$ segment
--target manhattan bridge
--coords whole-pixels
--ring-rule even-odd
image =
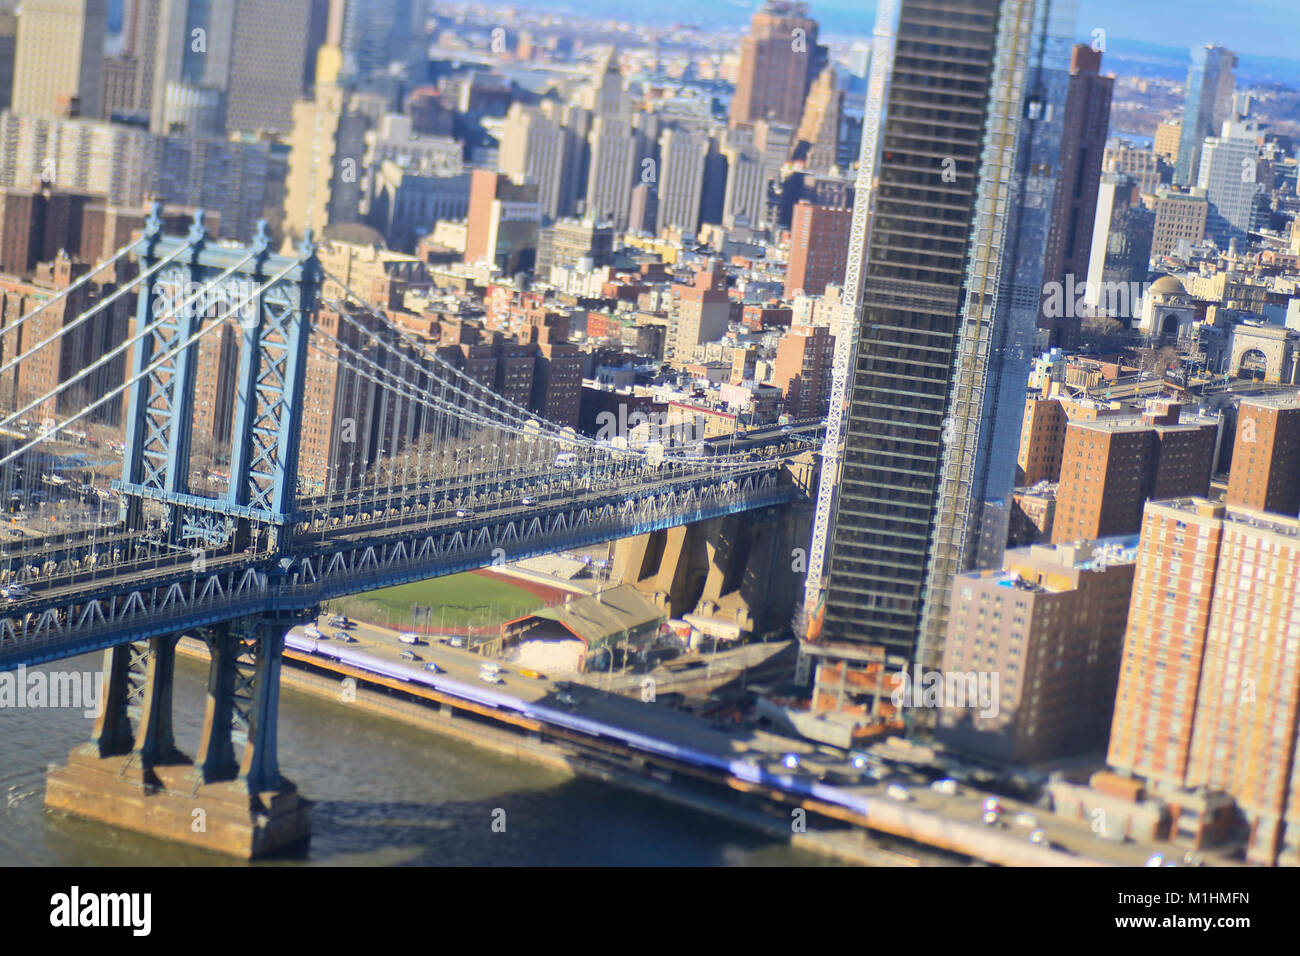
[[[62,808],[108,819],[85,807],[117,802],[120,815],[138,813],[150,792],[207,792],[236,829],[252,808],[267,846],[307,826],[277,765],[275,742],[280,658],[286,629],[313,617],[331,599],[575,547],[786,503],[795,493],[782,464],[813,446],[790,436],[732,454],[725,443],[645,444],[596,440],[549,422],[473,379],[373,308],[320,264],[310,233],[295,256],[272,253],[265,224],[248,247],[217,242],[207,237],[201,212],[185,237],[164,236],[157,205],[141,235],[50,299],[0,330],[0,382],[23,380],[24,363],[42,363],[58,338],[75,334],[117,299],[134,295],[134,320],[125,338],[39,396],[14,389],[13,411],[0,414],[0,493],[6,501],[67,455],[68,440],[113,407],[124,408],[122,457],[107,509],[70,529],[11,542],[0,562],[0,672],[106,648],[102,712],[89,744],[74,750],[65,772],[81,775],[63,787]],[[368,468],[312,484],[298,477],[306,382],[312,354],[344,369],[384,406],[383,429]],[[227,479],[214,491],[194,462],[195,399],[202,341],[232,324],[237,321],[238,356]],[[211,656],[205,721],[193,762],[180,758],[172,734],[171,693],[176,641],[185,635],[205,641]],[[58,326],[40,322],[41,313],[121,262],[132,278]],[[317,322],[323,308],[338,322]],[[104,375],[116,362],[125,375]]]

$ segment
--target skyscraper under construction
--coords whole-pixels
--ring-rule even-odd
[[[845,295],[846,308],[808,578],[810,611],[825,597],[805,653],[854,660],[888,657],[938,667],[947,620],[947,595],[953,575],[974,565],[982,536],[1005,539],[1004,499],[1012,488],[1021,411],[1043,277],[1043,255],[1054,196],[1075,16],[1075,0],[882,0],[877,21]]]

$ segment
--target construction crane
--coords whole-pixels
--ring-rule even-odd
[[[873,39],[871,65],[855,189],[855,199],[845,274],[837,325],[828,420],[822,451],[822,462],[805,585],[805,597],[802,615],[805,639],[815,626],[822,594],[843,459],[846,419],[849,406],[849,383],[860,328],[859,309],[863,282],[862,269],[870,239],[870,213],[879,166],[879,141],[884,126],[889,84],[893,65],[899,0],[882,0]]]

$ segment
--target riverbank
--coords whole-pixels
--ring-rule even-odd
[[[698,780],[661,780],[632,764],[620,766],[620,759],[575,739],[558,738],[533,721],[515,720],[511,730],[485,722],[497,718],[488,711],[430,700],[421,702],[396,697],[380,682],[371,682],[365,675],[338,670],[339,677],[307,672],[288,659],[280,674],[283,687],[379,716],[516,759],[524,759],[562,773],[597,780],[738,824],[795,848],[851,864],[870,866],[907,866],[952,863],[957,859],[927,852],[925,848],[908,846],[893,850],[874,843],[871,836],[861,829],[811,830],[811,814],[795,813],[773,802],[772,808],[752,806],[746,802],[768,803],[761,794],[718,793]],[[180,654],[205,661],[208,656],[205,644],[184,638],[176,648]],[[798,832],[793,820],[808,824],[803,832]],[[312,662],[322,670],[331,662]]]

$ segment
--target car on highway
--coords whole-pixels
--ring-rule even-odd
[[[411,645],[415,645],[420,643],[419,637],[413,632],[403,632],[398,635],[398,641],[405,644]]]
[[[474,517],[474,513],[471,509],[459,508],[456,511],[456,517],[464,519]]]
[[[556,695],[556,702],[567,707],[571,707],[575,708],[579,705],[579,701],[571,694],[567,692],[561,692]]]
[[[545,675],[533,669],[527,668],[519,669],[520,676],[536,680],[545,680]]]
[[[400,653],[400,657],[405,660],[412,661],[419,661],[422,659],[412,651],[404,650]]]
[[[304,634],[308,639],[319,640],[323,638],[323,634],[315,624],[309,624],[304,629]]]
[[[988,826],[995,827],[1006,827],[999,813],[991,811],[984,811],[981,818],[983,823]]]
[[[1039,821],[1035,815],[1025,812],[1021,812],[1016,815],[1014,819],[1015,825],[1022,827],[1033,829],[1039,827]]]
[[[896,801],[902,802],[906,802],[913,799],[911,794],[906,787],[896,784],[891,784],[885,790],[886,796]]]
[[[983,811],[986,813],[992,813],[999,816],[1003,813],[1003,808],[999,801],[994,797],[987,797],[983,803]]]
[[[532,506],[537,504],[537,499],[534,497],[525,495],[521,499],[521,503],[526,506]]]
[[[499,673],[495,673],[490,671],[480,670],[478,677],[480,681],[490,684],[500,684],[504,682]]]
[[[957,781],[951,778],[946,778],[934,781],[931,785],[931,789],[944,795],[953,796],[959,792],[959,787]]]
[[[14,602],[26,597],[30,594],[30,590],[26,586],[14,583],[6,586],[0,589],[0,593],[7,601]]]
[[[440,673],[441,671],[437,664],[431,661],[425,664],[425,669],[432,673]]]
[[[345,616],[341,615],[334,615],[327,619],[328,626],[341,629],[345,629],[354,627],[354,623]]]
[[[448,641],[449,646],[456,648],[460,648],[464,646],[464,637],[457,635],[452,635]]]
[[[343,643],[353,643],[356,639],[344,631],[339,631],[335,636],[336,640]]]

